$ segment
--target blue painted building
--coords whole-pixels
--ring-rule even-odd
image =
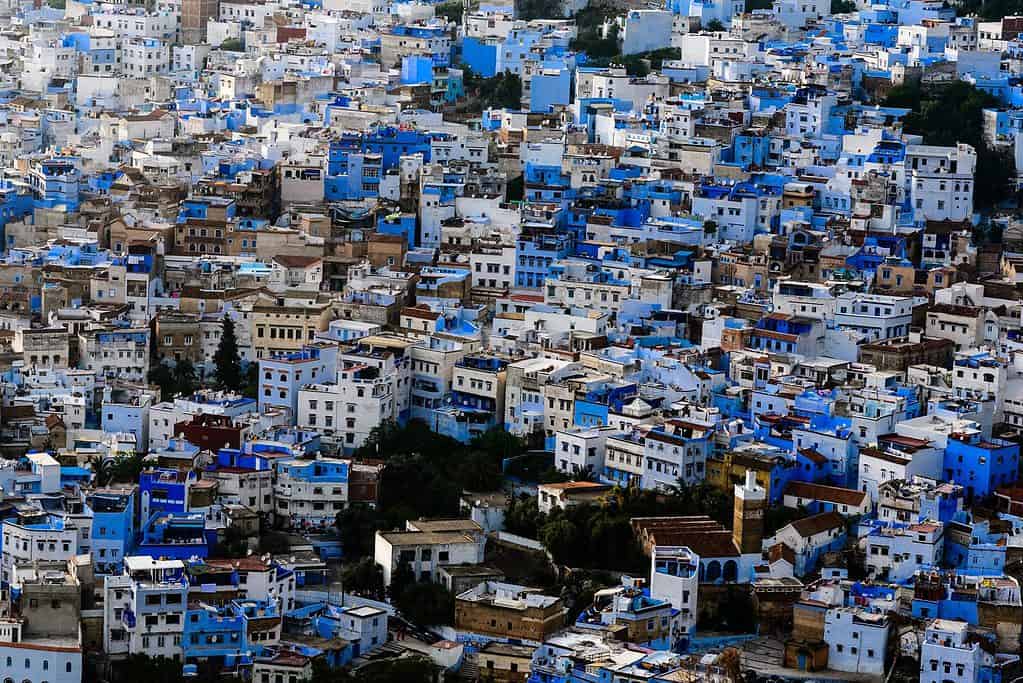
[[[120,488],[103,488],[94,490],[86,498],[86,502],[93,512],[91,532],[93,565],[97,575],[110,574],[115,575],[121,573],[123,566],[123,557],[133,553],[137,538],[137,486]]]
[[[612,413],[621,413],[626,403],[638,395],[639,388],[635,383],[629,382],[604,384],[576,398],[574,405],[573,424],[578,427],[587,428],[609,425],[608,417]]]
[[[204,513],[164,513],[156,512],[143,527],[136,554],[165,558],[185,560],[192,558],[204,558],[209,556],[211,546],[210,537],[215,537],[215,529],[207,533],[206,526],[206,517]]]
[[[980,432],[969,433],[949,437],[943,460],[944,480],[954,481],[964,487],[966,499],[970,501],[991,495],[997,487],[1004,486],[1016,481],[1019,467],[1019,445],[1000,439],[985,439]]]

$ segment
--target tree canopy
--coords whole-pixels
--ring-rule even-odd
[[[434,683],[436,668],[428,658],[420,655],[413,655],[395,659],[386,659],[370,662],[354,672],[343,670],[333,670],[327,667],[326,662],[321,659],[314,660],[312,677],[310,683]]]
[[[463,83],[466,94],[473,108],[479,111],[488,108],[517,110],[521,107],[522,83],[519,76],[510,72],[503,72],[488,78],[479,76],[466,67],[463,71]]]
[[[974,207],[980,210],[990,209],[1010,195],[1010,181],[1016,174],[1012,155],[1006,151],[990,147],[983,135],[983,109],[1000,106],[998,100],[993,96],[961,80],[930,89],[923,89],[918,82],[910,82],[892,89],[885,101],[885,106],[906,108],[911,110],[904,122],[904,131],[921,135],[927,145],[951,146],[961,142],[973,146],[977,154],[977,165],[974,181]]]
[[[493,430],[466,444],[438,434],[421,421],[412,419],[403,427],[391,422],[376,427],[368,439],[353,455],[357,458],[378,458],[387,463],[380,481],[380,498],[376,507],[352,506],[338,514],[336,520],[346,558],[355,559],[372,553],[375,530],[401,528],[409,518],[459,516],[462,491],[488,492],[498,490],[502,483],[502,460],[522,454],[527,446],[523,441],[501,430]]]
[[[194,366],[189,360],[183,359],[176,362],[173,367],[165,362],[160,362],[150,368],[147,378],[150,384],[154,384],[160,389],[161,401],[169,401],[178,396],[187,396],[193,394],[199,386]]]
[[[564,14],[563,4],[561,0],[516,0],[516,16],[520,19],[529,21],[537,19],[559,19],[563,18]]]
[[[631,489],[615,488],[598,504],[583,504],[564,509],[556,509],[547,515],[538,512],[535,497],[523,497],[514,501],[506,512],[505,523],[509,531],[540,540],[558,564],[579,568],[598,568],[642,572],[646,571],[648,560],[642,555],[631,526],[631,518],[643,516],[707,514],[727,527],[731,524],[732,502],[731,497],[709,484],[703,483],[691,486],[680,483],[669,492],[661,493]]]
[[[216,366],[215,375],[218,384],[224,388],[233,391],[238,391],[242,386],[242,376],[238,346],[234,322],[229,315],[224,315],[222,332],[219,344],[214,356],[214,362]]]

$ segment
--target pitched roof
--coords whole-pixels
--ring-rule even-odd
[[[845,522],[843,517],[838,513],[833,511],[815,515],[794,521],[790,525],[801,537],[808,538],[825,531],[832,529],[845,527]]]
[[[785,491],[785,495],[795,496],[799,498],[823,501],[840,504],[856,506],[864,505],[868,494],[862,491],[807,482],[791,482]]]
[[[735,557],[741,555],[734,541],[730,530],[706,515],[695,516],[656,517],[648,518],[634,518],[630,521],[638,534],[647,536],[654,545],[672,545],[687,546],[702,557]]]
[[[777,543],[768,549],[768,557],[770,562],[773,563],[783,559],[787,561],[792,565],[795,566],[796,562],[796,558],[794,550],[786,544],[782,543]]]
[[[285,267],[292,268],[305,268],[315,264],[321,262],[322,258],[315,256],[291,255],[274,255],[273,261]]]

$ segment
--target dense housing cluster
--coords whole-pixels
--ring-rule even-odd
[[[226,681],[297,683],[472,681],[491,683],[729,683],[790,679],[1008,683],[1022,676],[1023,477],[1023,236],[1016,167],[1023,168],[1023,20],[1006,1],[868,0],[593,0],[146,0],[13,0],[0,7],[0,673],[3,683]]]

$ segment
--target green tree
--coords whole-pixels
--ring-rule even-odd
[[[952,146],[958,143],[970,144],[977,152],[977,164],[973,186],[975,207],[979,210],[988,210],[1012,195],[1011,180],[1016,176],[1012,155],[1002,150],[990,147],[983,135],[983,109],[1000,105],[995,97],[964,81],[954,81],[936,88],[922,89],[919,82],[911,82],[892,89],[885,101],[886,106],[911,109],[904,121],[904,131],[919,134],[927,145]]]
[[[380,520],[378,512],[366,504],[354,503],[349,505],[336,516],[336,524],[341,539],[344,556],[349,559],[359,558],[371,555],[373,551],[375,533],[380,526]]]
[[[260,535],[259,544],[259,554],[266,554],[277,555],[286,553],[290,550],[290,545],[287,534],[279,532],[269,532]]]
[[[225,51],[236,52],[244,52],[244,46],[241,40],[232,38],[224,41],[220,44],[220,49]]]
[[[442,17],[455,24],[461,24],[463,12],[463,4],[459,0],[455,0],[451,2],[445,2],[435,6],[435,16]]]
[[[97,485],[102,487],[117,483],[137,483],[139,475],[144,468],[143,457],[140,453],[115,457],[109,457],[98,460],[93,460],[91,463],[95,472]]]
[[[540,528],[544,522],[544,515],[540,512],[536,497],[523,495],[511,502],[505,512],[504,523],[506,531],[529,538],[537,538]]]
[[[612,24],[606,36],[602,35],[604,21],[611,16],[611,10],[605,5],[592,4],[576,14],[575,19],[577,35],[571,44],[571,48],[576,51],[585,53],[589,60],[604,60],[619,54],[618,37],[618,28],[616,24]]]
[[[500,427],[494,427],[473,439],[470,444],[471,448],[482,451],[496,460],[502,460],[520,455],[525,451],[526,445],[524,440]]]
[[[245,372],[245,380],[241,392],[244,397],[254,399],[258,399],[259,383],[259,365],[255,362],[249,362],[246,367]]]
[[[152,657],[142,654],[132,654],[115,666],[115,678],[126,683],[141,681],[148,683],[181,683],[181,663],[166,657]]]
[[[481,111],[486,108],[494,108],[519,109],[521,105],[522,83],[518,75],[506,71],[489,78],[478,76],[466,67],[463,71],[463,81],[465,92],[471,108],[476,111]]]
[[[560,586],[560,596],[568,612],[567,617],[568,623],[573,623],[584,610],[592,604],[594,594],[599,590],[615,586],[621,584],[613,574],[598,570],[586,570],[572,569],[565,577]]]
[[[175,393],[180,396],[189,396],[195,393],[198,386],[198,382],[196,376],[196,371],[192,362],[185,359],[176,362],[173,371],[173,380]]]
[[[830,10],[832,14],[845,14],[855,12],[857,8],[855,3],[851,0],[831,0],[831,5]]]
[[[515,201],[522,201],[524,196],[524,177],[520,175],[507,181],[506,190],[506,200],[510,202]]]
[[[707,31],[716,32],[720,32],[725,30],[725,28],[721,21],[717,19],[713,19],[707,24],[706,29]]]
[[[369,663],[352,672],[342,671],[331,671],[324,668],[320,668],[322,678],[317,678],[317,673],[314,668],[312,683],[435,683],[437,672],[437,668],[429,658],[417,653],[396,658]]]
[[[391,577],[391,582],[387,589],[390,598],[396,605],[407,588],[416,582],[417,578],[409,563],[402,561],[394,571]]]
[[[564,12],[562,0],[516,0],[516,14],[518,18],[526,20],[543,19],[560,19],[564,17]]]
[[[1017,16],[1023,12],[1023,1],[1019,0],[961,0],[955,3],[957,16],[965,16],[978,15],[981,20],[992,21],[999,21],[1007,16]]]
[[[460,474],[459,480],[463,490],[478,492],[487,492],[499,490],[502,483],[502,475],[498,462],[491,455],[480,451],[470,453],[459,470]]]
[[[691,485],[680,479],[670,491],[666,502],[670,508],[672,514],[685,515],[705,514],[724,525],[730,527],[732,523],[733,503],[731,497],[709,483],[703,482]]]
[[[342,572],[342,586],[345,591],[352,592],[371,599],[382,600],[387,596],[384,588],[382,567],[370,557],[365,557],[357,562],[346,566]]]
[[[147,378],[149,383],[158,387],[160,391],[160,401],[170,401],[176,396],[176,383],[173,371],[166,363],[160,362],[150,368]]]
[[[770,506],[765,510],[764,517],[764,537],[772,536],[779,530],[793,521],[807,517],[809,514],[805,507],[792,508],[784,506]]]
[[[431,626],[452,624],[454,616],[454,596],[442,585],[427,581],[418,583],[414,581],[405,585],[394,600],[394,604],[405,617],[415,624],[425,626]]]
[[[234,526],[230,526],[225,529],[223,542],[219,550],[219,555],[224,557],[233,558],[245,557],[248,553],[249,548],[248,537],[240,528]]]
[[[223,328],[219,344],[214,357],[216,368],[215,374],[217,381],[223,388],[236,391],[241,388],[242,381],[240,361],[234,323],[230,315],[225,314],[223,320]]]
[[[579,563],[572,561],[578,558],[577,549],[581,540],[579,530],[571,520],[562,518],[547,522],[539,530],[539,540],[558,563],[574,565]]]

